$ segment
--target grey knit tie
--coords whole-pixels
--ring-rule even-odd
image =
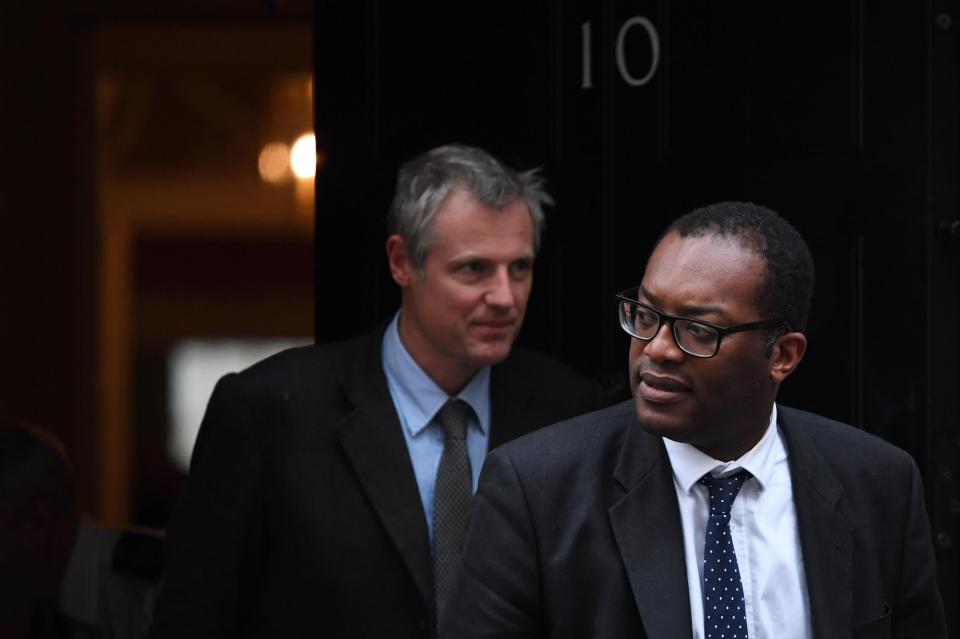
[[[435,602],[438,636],[440,636],[440,622],[447,608],[459,568],[463,531],[470,508],[472,495],[472,483],[471,468],[465,439],[467,422],[472,410],[468,404],[458,399],[449,399],[439,412],[436,418],[446,433],[444,446],[435,481],[433,522],[434,526],[434,560]]]

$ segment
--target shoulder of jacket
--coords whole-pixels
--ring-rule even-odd
[[[596,387],[595,383],[587,377],[569,365],[552,356],[539,352],[523,348],[514,348],[506,360],[494,366],[494,375],[500,370],[501,374],[522,376],[539,385],[553,385],[560,384],[568,386]]]
[[[872,461],[888,459],[892,462],[913,464],[913,459],[907,452],[893,444],[861,428],[810,412],[777,404],[780,425],[788,430],[787,435],[789,439],[805,438],[813,442],[819,452],[827,458],[837,457],[838,463],[851,464],[857,460]]]
[[[626,431],[634,421],[635,407],[632,399],[615,405],[568,419],[527,434],[503,445],[495,450],[512,457],[541,456],[561,457],[562,456],[579,458],[592,455],[598,450],[608,448],[619,443]]]
[[[243,393],[256,395],[265,391],[270,395],[295,393],[305,387],[313,388],[331,378],[339,378],[347,367],[359,358],[368,357],[379,342],[374,343],[375,336],[368,334],[361,336],[334,342],[290,348],[270,356],[237,373],[225,376],[226,383],[237,388]]]

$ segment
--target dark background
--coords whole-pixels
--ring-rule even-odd
[[[855,424],[912,452],[924,473],[934,527],[943,593],[957,633],[958,495],[954,474],[960,446],[958,360],[960,238],[939,226],[957,219],[957,46],[952,3],[799,2],[795,3],[664,1],[540,2],[434,3],[320,2],[315,17],[317,135],[328,162],[317,178],[316,271],[316,334],[319,342],[365,331],[392,313],[399,301],[383,260],[384,216],[398,162],[431,146],[454,141],[483,146],[516,167],[543,166],[558,202],[550,217],[522,342],[556,355],[616,388],[624,389],[627,341],[614,320],[613,292],[638,283],[652,242],[668,221],[698,205],[728,199],[756,201],[778,210],[802,232],[814,252],[818,278],[807,357],[780,393],[782,401]]]

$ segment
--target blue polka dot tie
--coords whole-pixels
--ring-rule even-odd
[[[731,507],[744,482],[752,476],[747,471],[742,470],[723,478],[716,478],[706,475],[699,482],[708,488],[710,511],[705,534],[703,577],[704,611],[704,635],[706,639],[748,639],[748,633],[745,612],[743,588],[729,525]]]

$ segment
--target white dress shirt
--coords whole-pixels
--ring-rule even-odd
[[[776,423],[777,411],[774,405],[767,431],[755,447],[735,461],[722,462],[712,458],[691,445],[663,439],[671,464],[680,509],[694,639],[704,639],[704,614],[702,588],[704,538],[709,513],[707,488],[697,481],[704,475],[725,476],[743,468],[753,475],[743,485],[732,506],[730,528],[744,592],[746,620],[750,639],[812,639],[810,612],[787,455]]]

